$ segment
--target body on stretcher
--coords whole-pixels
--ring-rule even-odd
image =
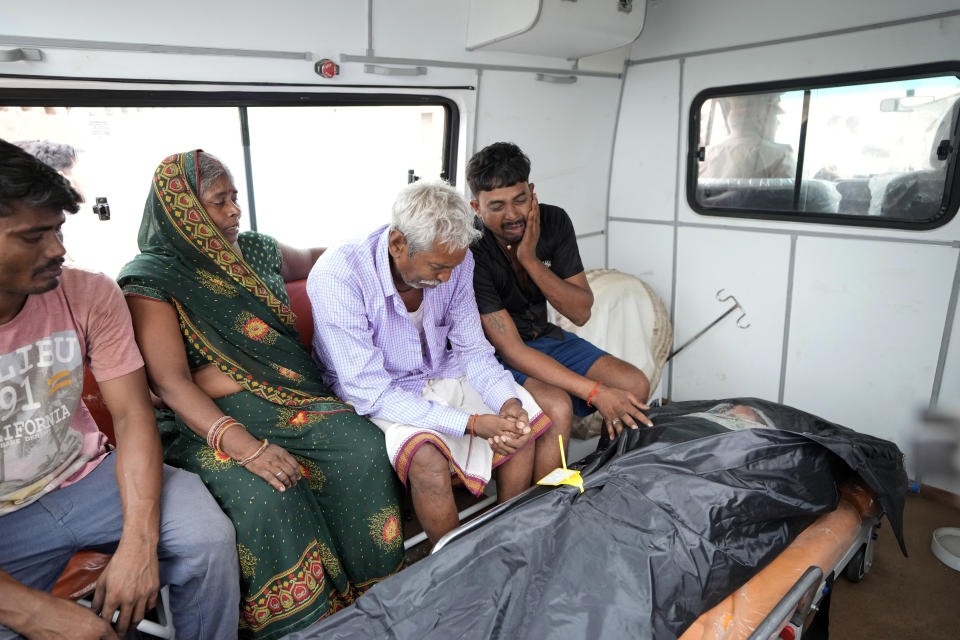
[[[766,640],[780,637],[784,628],[790,626],[794,638],[799,638],[805,625],[824,595],[827,578],[838,577],[846,568],[848,577],[859,581],[869,568],[871,562],[875,528],[879,526],[880,508],[871,492],[855,481],[842,486],[841,500],[835,510],[821,516],[805,530],[764,569],[710,610],[704,613],[680,636],[680,640]],[[819,569],[816,581],[808,579],[810,586],[795,593],[792,602],[784,600],[794,585],[800,583],[811,566]],[[782,600],[784,606],[776,608]]]
[[[694,621],[678,640],[770,640],[786,637],[800,638],[805,625],[810,621],[824,595],[827,580],[843,574],[858,582],[870,568],[874,539],[882,513],[873,493],[858,482],[850,481],[841,488],[841,499],[836,509],[821,516],[804,530],[767,566],[745,584]],[[534,487],[446,534],[434,547],[430,554],[438,553],[447,545],[466,534],[495,520],[502,513],[546,490],[543,486]],[[793,635],[780,636],[787,626],[792,630]]]

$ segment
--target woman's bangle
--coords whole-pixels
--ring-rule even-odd
[[[217,449],[215,445],[217,438],[221,432],[225,424],[233,420],[230,416],[224,415],[214,422],[211,426],[206,435],[207,444],[212,448]]]
[[[222,448],[222,443],[225,433],[232,427],[238,426],[245,430],[245,426],[241,423],[232,419],[223,425],[214,443],[214,449],[221,454],[226,455],[226,452]]]
[[[602,383],[602,381],[597,381],[595,385],[588,395],[587,394],[586,403],[587,407],[593,408],[591,402],[593,397]]]
[[[475,429],[475,423],[478,418],[478,414],[474,414],[470,417],[469,424],[469,428],[471,437],[476,437],[474,427]]]
[[[259,457],[264,451],[269,444],[267,438],[263,439],[261,446],[253,454],[242,460],[238,461],[238,465],[246,467],[245,466],[249,463]]]

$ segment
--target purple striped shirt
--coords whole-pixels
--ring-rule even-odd
[[[312,268],[306,285],[313,310],[314,327],[313,350],[325,380],[343,400],[350,402],[360,414],[404,424],[433,429],[454,436],[463,436],[469,419],[467,412],[423,399],[419,394],[428,379],[465,377],[482,396],[486,405],[496,414],[507,400],[516,397],[513,378],[494,357],[494,349],[483,335],[473,289],[474,260],[469,250],[463,262],[454,268],[448,281],[434,288],[424,288],[423,304],[424,351],[419,334],[397,291],[390,271],[388,247],[389,226],[382,227],[360,241],[354,241],[326,251]]]

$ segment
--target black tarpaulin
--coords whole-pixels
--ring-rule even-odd
[[[487,638],[677,638],[690,623],[765,566],[820,514],[833,510],[839,501],[838,485],[855,471],[877,493],[896,535],[900,538],[906,480],[900,452],[893,443],[857,433],[796,410],[754,399],[679,403],[649,412],[656,427],[623,433],[607,451],[590,456],[583,469],[584,494],[573,487],[537,488],[486,524],[370,590],[355,605],[291,639],[386,638],[416,639]],[[751,407],[779,428],[754,428],[732,431],[702,416],[720,402]]]

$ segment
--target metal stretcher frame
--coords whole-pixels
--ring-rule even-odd
[[[523,492],[496,506],[488,511],[450,531],[438,540],[431,551],[431,555],[438,552],[448,544],[472,531],[497,518],[500,514],[550,490],[552,488],[538,485],[534,485]]]
[[[154,608],[158,621],[155,622],[146,618],[142,619],[135,628],[139,633],[165,640],[174,640],[176,634],[171,615],[169,601],[169,585],[164,585],[159,591],[157,603]],[[88,595],[76,600],[76,604],[89,608],[93,607]],[[119,610],[113,616],[111,622],[115,623],[119,615]]]
[[[826,573],[817,565],[811,565],[772,609],[750,635],[747,640],[775,640],[781,638],[784,628],[791,628],[794,633],[793,637],[800,638],[806,623],[817,610],[820,603],[826,594],[829,584],[849,567],[855,571],[849,571],[857,581],[868,571],[872,562],[873,547],[875,536],[874,531],[879,525],[879,516],[863,515],[859,532],[836,563],[832,566],[830,571]],[[816,521],[812,526],[817,526]]]
[[[791,627],[795,633],[794,637],[800,638],[804,626],[825,595],[827,584],[846,570],[848,577],[858,582],[869,569],[872,563],[875,529],[879,527],[880,515],[862,506],[855,506],[852,500],[847,502],[858,512],[860,520],[859,529],[837,560],[826,572],[818,566],[811,565],[755,628],[747,640],[776,640],[785,627]],[[439,552],[448,544],[497,519],[502,513],[549,491],[551,487],[535,485],[522,493],[444,535],[433,548],[431,554]],[[822,519],[818,519],[806,531],[817,527]],[[768,566],[757,575],[772,569]],[[781,555],[792,547],[788,546]],[[835,512],[841,509],[842,503]]]

